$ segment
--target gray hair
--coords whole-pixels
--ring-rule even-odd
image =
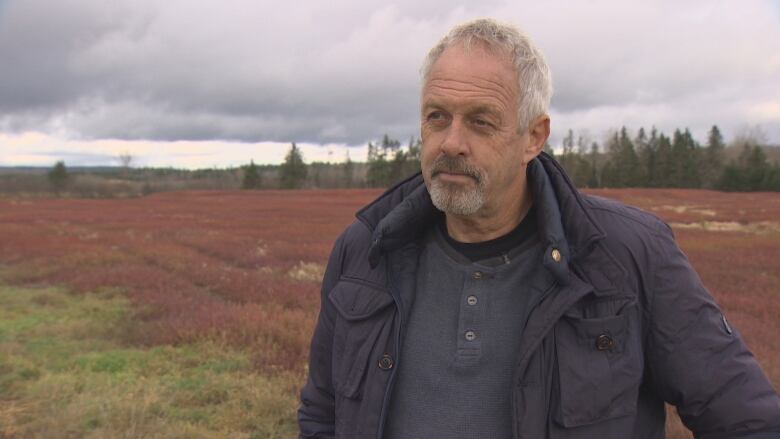
[[[548,112],[549,105],[553,90],[550,70],[542,53],[527,36],[514,26],[501,23],[489,18],[482,18],[456,26],[432,48],[428,54],[421,70],[423,81],[427,82],[432,67],[446,49],[457,43],[462,43],[467,50],[476,42],[481,42],[491,49],[500,49],[509,55],[517,73],[518,87],[518,116],[520,133],[527,130],[532,120]]]

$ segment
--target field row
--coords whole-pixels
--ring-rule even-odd
[[[241,421],[235,437],[279,437],[292,431],[297,389],[302,383],[311,332],[319,305],[319,284],[332,243],[360,207],[380,193],[374,190],[339,191],[274,191],[165,193],[138,199],[114,200],[0,199],[0,297],[9,308],[0,321],[0,395],[0,422],[11,426],[0,432],[10,438],[14,428],[28,428],[15,437],[39,437],[29,433],[54,426],[41,424],[39,413],[73,410],[80,423],[57,427],[104,434],[111,428],[138,422],[137,429],[154,428],[155,422],[164,422],[170,437],[220,437],[239,414],[240,388],[277,388],[275,396],[252,396],[243,410],[275,406],[257,425]],[[732,322],[739,329],[775,384],[780,385],[780,250],[780,198],[773,194],[734,194],[687,190],[598,190],[597,195],[616,198],[653,212],[672,224],[680,244]],[[237,361],[237,375],[197,375],[213,355],[217,361]],[[42,391],[62,391],[61,407],[34,396]],[[183,365],[172,357],[187,359],[190,351],[203,358]],[[671,437],[687,437],[674,422]],[[189,380],[197,381],[190,390],[175,390]],[[194,399],[194,411],[178,410]],[[134,395],[124,408],[121,394]],[[133,419],[121,419],[120,413],[132,413]],[[46,290],[53,285],[67,289]],[[149,437],[140,433],[125,437]]]

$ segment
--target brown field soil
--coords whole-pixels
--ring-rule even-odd
[[[207,343],[246,353],[254,372],[265,377],[304,373],[309,340],[319,305],[319,284],[332,243],[345,226],[354,219],[354,212],[381,192],[376,190],[322,190],[318,191],[269,191],[164,193],[143,198],[116,200],[0,199],[0,284],[29,287],[63,286],[76,295],[121,291],[131,311],[123,326],[112,332],[112,339],[123,346],[144,349]],[[604,190],[589,193],[620,200],[657,214],[673,226],[678,241],[734,326],[738,327],[776,387],[780,387],[780,237],[780,195],[769,193],[737,194],[698,190],[658,189]],[[669,438],[692,437],[673,419],[669,425]],[[1,423],[11,415],[2,409],[19,405],[0,404],[0,437],[4,437]]]

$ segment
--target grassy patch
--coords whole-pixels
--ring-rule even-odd
[[[132,323],[129,319],[129,302],[115,293],[73,295],[59,288],[19,288],[0,285],[0,438],[290,438],[295,436],[295,390],[302,380],[298,374],[282,373],[269,377],[258,374],[248,353],[212,342],[144,348],[122,344],[119,334]]]

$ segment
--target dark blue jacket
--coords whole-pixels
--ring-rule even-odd
[[[700,438],[780,438],[780,398],[737,332],[733,330],[675,242],[670,228],[655,216],[617,202],[579,193],[556,162],[543,153],[528,165],[528,180],[537,209],[540,237],[547,249],[539,268],[548,270],[556,281],[532,311],[523,333],[512,389],[514,437],[519,439],[596,438],[601,439],[664,438],[665,401],[676,406],[686,426]],[[394,187],[358,213],[357,219],[337,240],[323,281],[321,309],[311,346],[309,377],[303,390],[299,418],[301,438],[381,438],[397,364],[403,360],[401,346],[405,324],[414,301],[419,237],[436,219],[436,211],[419,174]]]

